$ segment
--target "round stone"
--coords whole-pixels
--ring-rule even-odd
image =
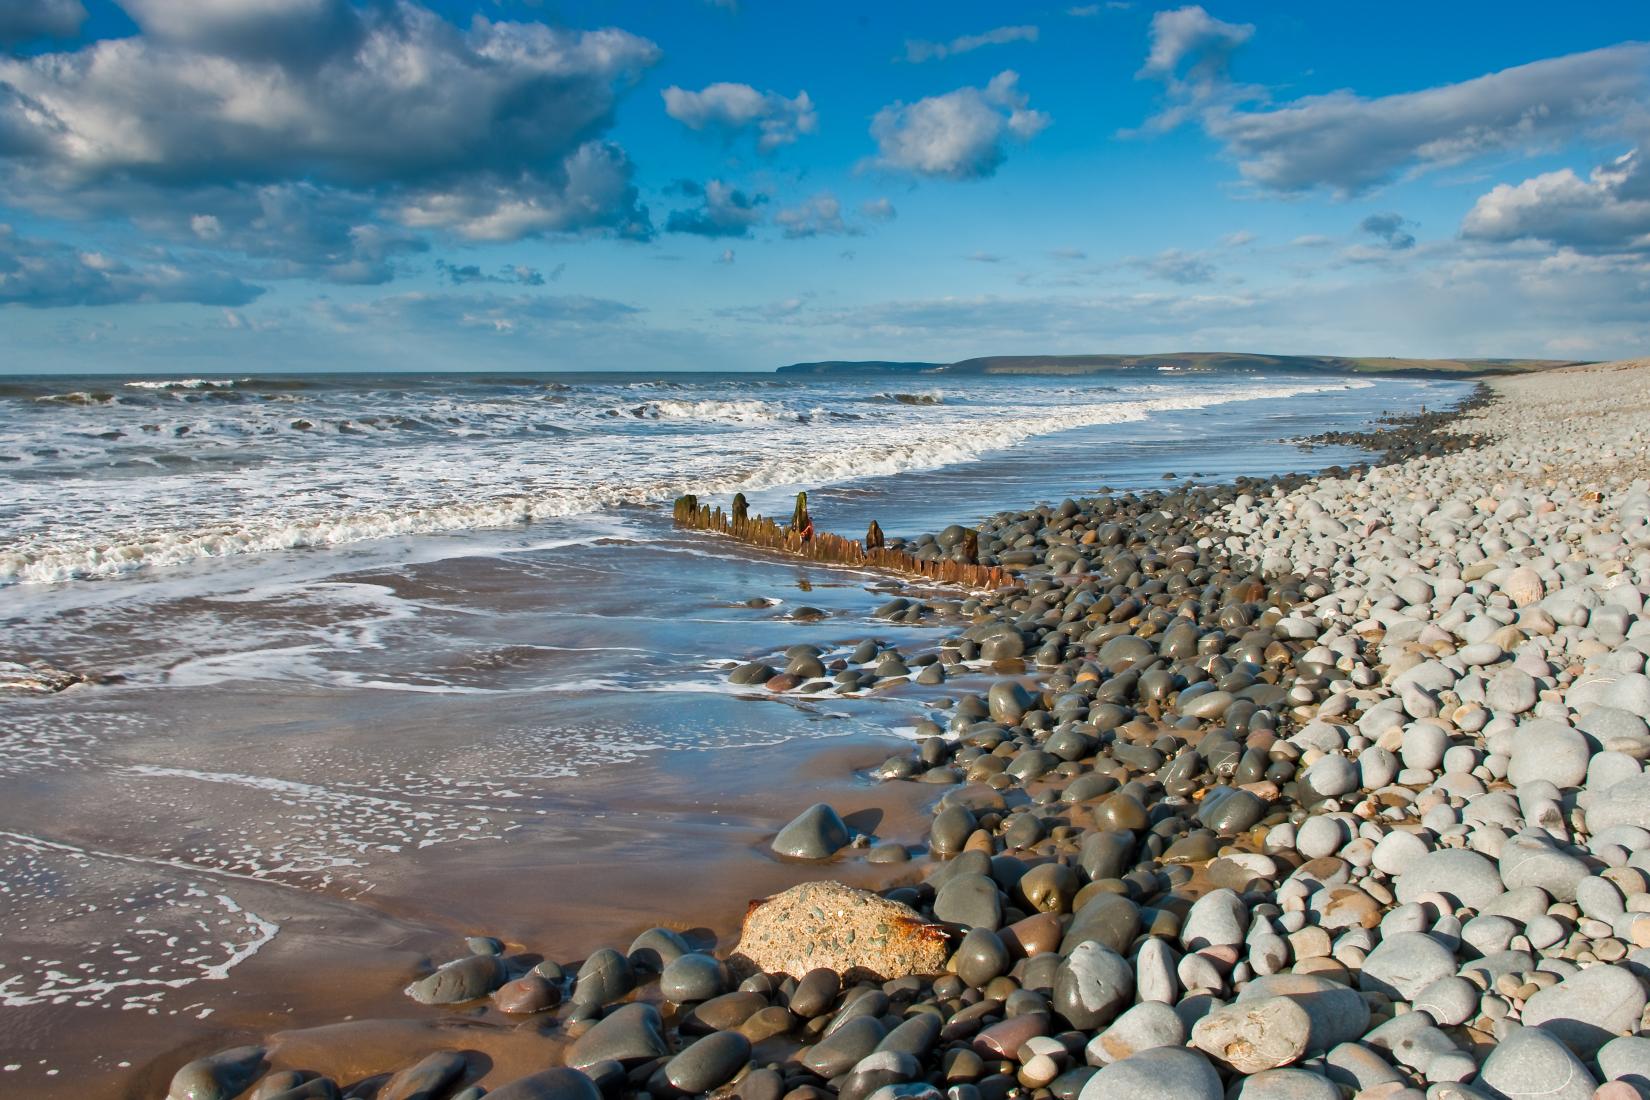
[[[1314,793],[1325,798],[1336,798],[1356,790],[1361,777],[1357,766],[1350,760],[1342,756],[1331,754],[1320,758],[1308,768],[1304,776],[1305,783]]]
[[[1526,1026],[1538,1026],[1556,1036],[1581,1058],[1590,1059],[1607,1043],[1636,1029],[1646,1004],[1646,995],[1640,981],[1625,967],[1597,964],[1581,970],[1534,994],[1525,1003],[1521,1019]]]
[[[1287,1065],[1299,1059],[1307,1049],[1311,1026],[1310,1018],[1304,1009],[1287,997],[1273,996],[1220,1007],[1201,1018],[1192,1029],[1191,1038],[1194,1045],[1239,1073],[1252,1074]]]
[[[1520,1027],[1501,1038],[1485,1061],[1474,1084],[1493,1095],[1511,1100],[1591,1100],[1598,1083],[1582,1062],[1558,1039],[1541,1028]]]
[[[1505,892],[1497,866],[1482,854],[1468,849],[1438,849],[1412,860],[1398,878],[1396,893],[1399,902],[1406,903],[1430,893],[1442,893],[1468,909],[1480,910]]]
[[[679,957],[666,965],[660,978],[659,987],[661,994],[675,1005],[707,1000],[725,992],[726,976],[724,965],[711,956],[700,953],[690,953]]]
[[[675,1056],[665,1066],[665,1076],[672,1086],[689,1095],[704,1093],[728,1081],[750,1060],[751,1044],[746,1037],[735,1031],[720,1031],[698,1039]]]
[[[772,849],[780,856],[793,859],[814,860],[829,858],[849,842],[849,830],[835,810],[827,804],[821,803],[810,807],[782,829],[772,843]]]
[[[1143,1097],[1173,1097],[1177,1100],[1225,1100],[1219,1075],[1203,1053],[1187,1049],[1163,1047],[1146,1050],[1106,1066],[1089,1079],[1078,1096],[1078,1100],[1139,1100]]]
[[[1437,940],[1425,933],[1405,932],[1385,938],[1364,960],[1358,984],[1361,990],[1383,993],[1396,1000],[1411,1001],[1433,982],[1455,972],[1457,964],[1452,952]]]
[[[1088,1030],[1110,1021],[1134,998],[1135,976],[1126,959],[1108,947],[1092,940],[1077,944],[1057,970],[1053,993],[1053,1006],[1073,1027]]]
[[[1169,1004],[1147,1001],[1129,1008],[1092,1038],[1086,1046],[1086,1057],[1091,1065],[1105,1065],[1122,1060],[1146,1050],[1169,1047],[1183,1047],[1187,1038],[1186,1026],[1180,1015]]]

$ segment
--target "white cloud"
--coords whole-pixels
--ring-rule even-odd
[[[626,182],[629,162],[597,139],[610,125],[617,98],[659,57],[654,44],[620,30],[566,31],[535,23],[475,21],[463,31],[410,0],[358,9],[343,0],[131,0],[144,35],[99,41],[74,52],[0,60],[0,156],[15,202],[62,207],[124,188],[180,195],[220,187],[296,183],[383,200],[409,222],[490,240],[527,233],[604,228],[633,231],[646,220]]]
[[[1479,198],[1462,223],[1462,235],[1473,240],[1500,242],[1539,240],[1584,251],[1650,250],[1650,173],[1638,148],[1596,169],[1584,180],[1568,168],[1538,175],[1516,185],[1500,184]]]
[[[1258,239],[1258,235],[1248,230],[1239,230],[1222,237],[1220,242],[1224,247],[1237,248],[1251,243]]]
[[[752,126],[758,131],[757,148],[766,153],[796,141],[800,135],[811,134],[817,129],[817,112],[807,92],[802,90],[792,100],[774,92],[761,92],[746,84],[718,82],[695,92],[673,85],[662,92],[667,114],[695,131],[713,131],[731,139]]]
[[[1015,42],[1037,42],[1040,30],[1034,25],[1016,25],[999,27],[979,34],[959,36],[943,43],[921,40],[907,40],[905,60],[911,63],[920,63],[931,60],[938,60],[976,50],[987,46],[1007,44]]]
[[[1212,78],[1225,72],[1231,53],[1254,35],[1255,27],[1251,24],[1232,24],[1213,18],[1202,6],[1192,5],[1154,14],[1149,30],[1150,50],[1140,75],[1176,80],[1182,62],[1189,62],[1192,78]]]
[[[843,220],[840,202],[829,193],[821,193],[811,197],[794,207],[778,210],[774,216],[774,222],[782,228],[785,236],[792,239],[833,235],[858,235],[859,231],[847,225]]]
[[[736,257],[734,249],[725,249],[714,262],[720,264],[730,265],[735,263]]]
[[[1204,114],[1203,125],[1237,162],[1244,177],[1263,188],[1285,192],[1302,192],[1323,186],[1343,196],[1356,195],[1393,180],[1501,150],[1549,148],[1594,127],[1619,127],[1626,117],[1641,111],[1650,80],[1650,44],[1631,43],[1517,66],[1457,84],[1369,99],[1347,91],[1305,97],[1276,109],[1244,111],[1221,106]]]
[[[1049,116],[1029,108],[1027,96],[1017,88],[1018,74],[1006,70],[993,78],[985,88],[966,87],[908,104],[897,103],[879,110],[870,127],[879,147],[877,166],[928,176],[962,180],[990,177],[1005,159],[1004,143],[1010,138],[1027,141],[1049,125]]]
[[[24,42],[39,38],[69,38],[76,34],[88,14],[80,0],[5,0],[0,5],[0,44]]]

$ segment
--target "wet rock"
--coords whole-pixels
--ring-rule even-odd
[[[537,974],[529,974],[504,984],[492,994],[493,1005],[501,1012],[520,1015],[533,1014],[554,1008],[562,1002],[561,989]]]
[[[452,1051],[438,1051],[427,1056],[411,1066],[399,1071],[384,1084],[377,1094],[377,1100],[439,1100],[448,1086],[456,1082],[467,1072],[468,1064],[463,1055]]]
[[[168,1092],[168,1100],[230,1100],[245,1091],[265,1069],[265,1049],[258,1046],[243,1046],[222,1051],[187,1063],[174,1074]]]
[[[489,1100],[601,1100],[601,1093],[589,1077],[576,1069],[553,1068],[513,1081],[485,1094]]]
[[[793,859],[816,860],[829,858],[849,842],[849,830],[835,810],[827,804],[819,803],[810,807],[782,829],[772,843],[772,849],[781,856]]]
[[[497,957],[489,955],[473,955],[442,966],[432,974],[407,986],[406,993],[421,1004],[434,1005],[460,1003],[486,996],[502,983],[506,975],[504,965]]]
[[[577,973],[571,1001],[576,1005],[602,1006],[617,1000],[636,987],[636,978],[627,958],[611,948],[601,948],[588,957]]]
[[[707,1092],[727,1082],[746,1065],[750,1058],[751,1044],[743,1035],[732,1031],[721,1031],[698,1039],[672,1058],[664,1067],[665,1077],[674,1088],[691,1095]]]
[[[573,1042],[566,1054],[566,1064],[575,1069],[583,1069],[603,1061],[611,1060],[627,1066],[632,1066],[669,1054],[669,1049],[663,1035],[663,1022],[657,1009],[646,1003],[632,1003],[621,1006],[603,1018]]]
[[[665,967],[659,981],[660,993],[668,1000],[677,1004],[708,1000],[724,992],[727,980],[726,970],[723,964],[711,956],[699,953],[689,953],[674,960]]]

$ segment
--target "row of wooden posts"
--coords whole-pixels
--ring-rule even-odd
[[[978,531],[968,530],[965,545],[969,563],[952,560],[922,560],[907,552],[889,548],[878,524],[872,520],[864,540],[852,540],[833,533],[816,531],[807,504],[807,493],[799,493],[790,523],[786,526],[771,518],[751,514],[743,493],[734,495],[730,513],[703,503],[692,493],[676,499],[673,511],[676,524],[682,528],[719,533],[757,547],[797,556],[820,563],[870,568],[978,589],[998,588],[1012,583],[1013,577],[1002,567],[978,565]]]

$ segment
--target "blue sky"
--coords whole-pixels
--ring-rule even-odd
[[[5,0],[0,6],[0,371],[764,369],[805,358],[951,359],[986,354],[1217,349],[1353,355],[1611,357],[1644,353],[1650,331],[1650,172],[1638,153],[1650,126],[1650,6],[1495,4],[816,4],[682,0],[628,3],[539,0]]]

